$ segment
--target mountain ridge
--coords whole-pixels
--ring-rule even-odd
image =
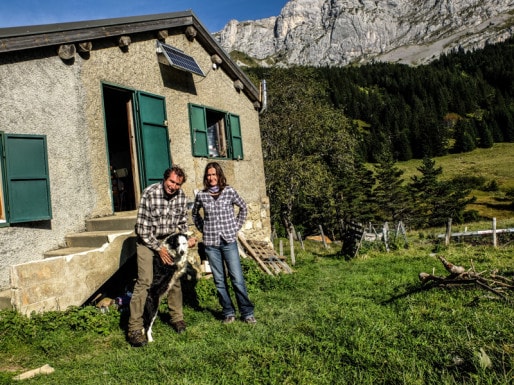
[[[443,54],[459,49],[472,50],[503,41],[514,35],[514,1],[496,0],[430,0],[390,0],[382,1],[360,0],[289,0],[282,9],[280,15],[253,21],[242,21],[232,20],[220,31],[213,35],[227,52],[241,51],[261,66],[285,66],[298,65],[321,66],[342,66],[350,64],[363,64],[375,61],[395,62],[412,65],[426,64]],[[239,65],[249,65],[240,60]]]

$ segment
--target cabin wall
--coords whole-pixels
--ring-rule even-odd
[[[64,246],[64,236],[69,233],[83,231],[86,219],[110,215],[113,211],[102,98],[102,84],[106,83],[133,90],[138,90],[164,96],[166,100],[170,145],[173,162],[182,166],[189,177],[183,188],[192,201],[194,189],[201,189],[205,164],[211,159],[192,157],[188,110],[188,103],[194,103],[239,115],[243,139],[244,159],[239,161],[227,160],[220,161],[229,182],[249,204],[250,212],[244,231],[248,238],[267,240],[270,234],[269,203],[266,195],[258,113],[244,93],[236,89],[233,82],[222,69],[213,70],[210,56],[196,40],[190,42],[180,30],[165,38],[167,43],[194,57],[207,76],[202,78],[158,63],[155,38],[150,33],[133,36],[128,50],[120,49],[113,38],[93,41],[93,50],[87,55],[76,54],[73,62],[65,63],[57,55],[54,47],[0,55],[0,130],[7,133],[47,135],[49,169],[53,220],[27,223],[0,228],[0,290],[9,287],[9,266],[43,258],[43,252]]]

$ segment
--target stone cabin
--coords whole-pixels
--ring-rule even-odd
[[[270,238],[269,205],[266,193],[259,123],[259,115],[263,109],[261,92],[220,47],[192,11],[185,11],[154,15],[0,29],[0,141],[2,152],[0,165],[0,291],[10,292],[12,307],[23,312],[63,309],[70,305],[79,305],[123,264],[121,251],[134,250],[127,246],[133,224],[122,234],[112,234],[92,253],[77,248],[61,255],[52,251],[70,247],[68,235],[86,233],[92,220],[128,215],[134,220],[141,192],[149,184],[162,180],[163,171],[173,163],[184,167],[188,178],[182,189],[193,202],[195,189],[201,189],[205,164],[214,159],[220,162],[231,185],[235,187],[249,205],[249,216],[243,232],[246,238],[266,241]]]

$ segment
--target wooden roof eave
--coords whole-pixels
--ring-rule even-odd
[[[243,85],[243,91],[252,102],[260,102],[259,92],[243,71],[234,63],[230,57],[219,45],[198,19],[192,11],[183,11],[163,14],[98,20],[55,24],[20,27],[4,28],[0,29],[0,54],[9,52],[88,41],[167,29],[183,28],[192,25],[198,32],[196,38],[211,55],[216,54],[222,58],[223,62],[222,68],[232,80],[240,80]]]
[[[155,15],[161,17],[152,19],[152,16],[123,18],[46,25],[8,28],[0,29],[0,53],[64,44],[100,39],[128,34],[133,34],[163,29],[175,28],[193,24],[194,15],[189,11],[159,15]]]
[[[230,57],[228,53],[221,48],[217,42],[197,18],[193,18],[193,25],[199,33],[197,34],[196,38],[207,50],[211,55],[216,54],[222,58],[223,62],[222,68],[232,80],[240,80],[243,84],[243,91],[252,102],[260,102],[260,95],[258,90],[247,76],[235,63]]]

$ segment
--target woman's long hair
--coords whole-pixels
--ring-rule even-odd
[[[205,168],[203,182],[204,186],[204,190],[206,191],[210,188],[207,177],[208,171],[209,169],[213,168],[216,170],[216,174],[218,178],[218,186],[220,190],[220,193],[227,185],[226,178],[224,174],[223,170],[219,164],[219,163],[215,162],[211,162],[207,164]]]

